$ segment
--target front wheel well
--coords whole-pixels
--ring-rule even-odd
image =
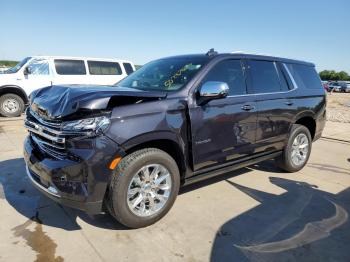
[[[314,138],[316,129],[316,123],[314,119],[312,117],[308,116],[309,117],[303,117],[299,119],[295,122],[295,124],[299,124],[305,126],[309,131],[311,135],[312,139]]]
[[[170,155],[176,162],[178,166],[181,178],[182,179],[184,178],[186,170],[186,166],[184,154],[182,152],[179,145],[175,142],[171,140],[167,139],[161,139],[157,140],[154,140],[139,144],[130,148],[129,148],[125,151],[127,155],[132,153],[138,150],[146,148],[156,148],[164,151]]]
[[[26,94],[20,87],[12,86],[2,86],[4,87],[0,87],[0,98],[2,95],[9,94],[15,94],[22,98],[23,101],[26,105],[28,102],[28,98]]]

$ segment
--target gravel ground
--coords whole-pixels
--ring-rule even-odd
[[[333,93],[329,94],[328,92],[327,99],[327,121],[346,123],[350,123],[350,93]]]

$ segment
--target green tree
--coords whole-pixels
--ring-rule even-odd
[[[348,73],[344,71],[340,71],[339,73],[338,71],[339,80],[345,81],[349,80],[350,77],[349,77]]]
[[[333,70],[324,70],[319,73],[321,79],[324,80],[341,81],[350,81],[350,77],[348,73],[344,71],[337,72]]]

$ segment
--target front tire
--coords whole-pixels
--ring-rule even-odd
[[[15,117],[20,116],[23,111],[25,106],[24,103],[23,99],[19,96],[15,94],[5,94],[0,97],[0,113],[2,116],[9,117]]]
[[[311,152],[312,144],[312,140],[311,135],[309,131],[305,126],[297,124],[293,124],[291,132],[287,144],[284,149],[282,153],[279,157],[275,159],[277,166],[284,170],[288,172],[296,172],[302,169],[306,164],[309,158]]]
[[[174,203],[178,193],[180,184],[180,176],[177,164],[171,156],[162,150],[154,148],[148,148],[136,151],[124,157],[118,165],[112,177],[110,184],[108,193],[107,206],[110,213],[114,218],[122,224],[130,228],[137,228],[149,226],[162,218],[170,209]]]

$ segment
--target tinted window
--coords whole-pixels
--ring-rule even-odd
[[[85,75],[86,73],[85,65],[83,60],[68,60],[60,59],[56,59],[54,60],[56,71],[57,73],[61,75]]]
[[[29,70],[31,75],[49,75],[49,65],[47,60],[43,59],[33,59],[29,64],[28,66],[27,66]]]
[[[229,95],[239,95],[246,94],[246,89],[245,78],[242,69],[240,60],[227,60],[219,63],[207,74],[202,82],[204,83],[208,81],[215,81],[224,82],[228,84],[230,90]]]
[[[252,60],[254,61],[249,61],[249,68],[250,68],[252,84],[254,93],[264,93],[277,92],[281,91],[281,87],[279,77],[277,73],[276,68],[274,62],[266,61],[256,61]]]
[[[123,63],[123,65],[127,74],[128,75],[132,73],[134,71],[132,65],[129,63]]]
[[[322,88],[321,81],[319,76],[316,71],[314,67],[300,64],[287,64],[287,66],[295,81],[298,86],[302,88],[306,88],[313,89]]]
[[[115,62],[95,61],[88,61],[89,73],[92,75],[121,75],[122,73],[119,63]]]

